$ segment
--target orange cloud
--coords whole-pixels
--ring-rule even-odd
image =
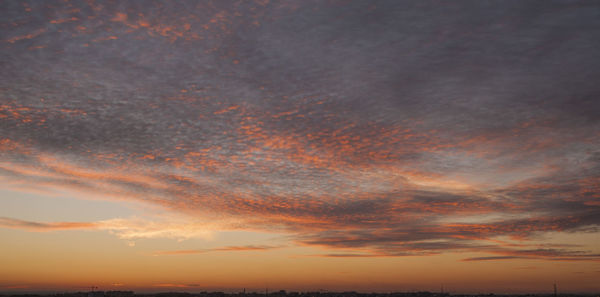
[[[156,255],[183,255],[198,254],[202,254],[212,252],[235,252],[258,251],[264,251],[273,249],[280,248],[279,246],[255,245],[249,245],[247,246],[230,246],[219,248],[204,249],[192,250],[186,250],[164,251],[158,251],[153,254]]]
[[[21,229],[29,231],[43,232],[50,231],[65,230],[88,229],[98,229],[99,225],[97,223],[89,222],[63,222],[43,223],[27,221],[3,217],[0,217],[0,227],[5,228],[17,229]]]

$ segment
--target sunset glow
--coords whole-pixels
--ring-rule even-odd
[[[566,292],[596,293],[600,291],[600,70],[600,4],[588,1],[75,1],[1,1],[0,192],[0,292],[77,291],[96,286],[103,290],[168,291],[312,290],[403,291],[438,290],[442,284],[449,292],[550,293],[555,282]]]

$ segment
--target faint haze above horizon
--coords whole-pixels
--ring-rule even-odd
[[[209,288],[279,288],[291,290],[438,291],[441,283],[453,292],[551,292],[553,281],[570,292],[599,292],[600,265],[600,2],[590,1],[110,1],[63,1],[0,1],[0,253],[0,291],[66,290],[95,285],[107,290],[191,290],[196,283]]]

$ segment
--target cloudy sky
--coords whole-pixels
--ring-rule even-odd
[[[104,290],[123,289],[173,291],[264,289],[392,291],[439,290],[441,283],[452,292],[550,292],[555,280],[564,291],[600,291],[600,124],[600,2],[588,1],[72,1],[0,1],[0,239],[0,291],[81,290],[94,284]]]

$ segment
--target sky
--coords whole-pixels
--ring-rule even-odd
[[[442,285],[448,292],[552,292],[555,281],[562,292],[599,292],[600,288],[600,56],[600,2],[594,1],[137,1],[1,1],[0,10],[0,291],[7,292],[104,290],[166,291],[241,290],[355,291],[438,291]]]

